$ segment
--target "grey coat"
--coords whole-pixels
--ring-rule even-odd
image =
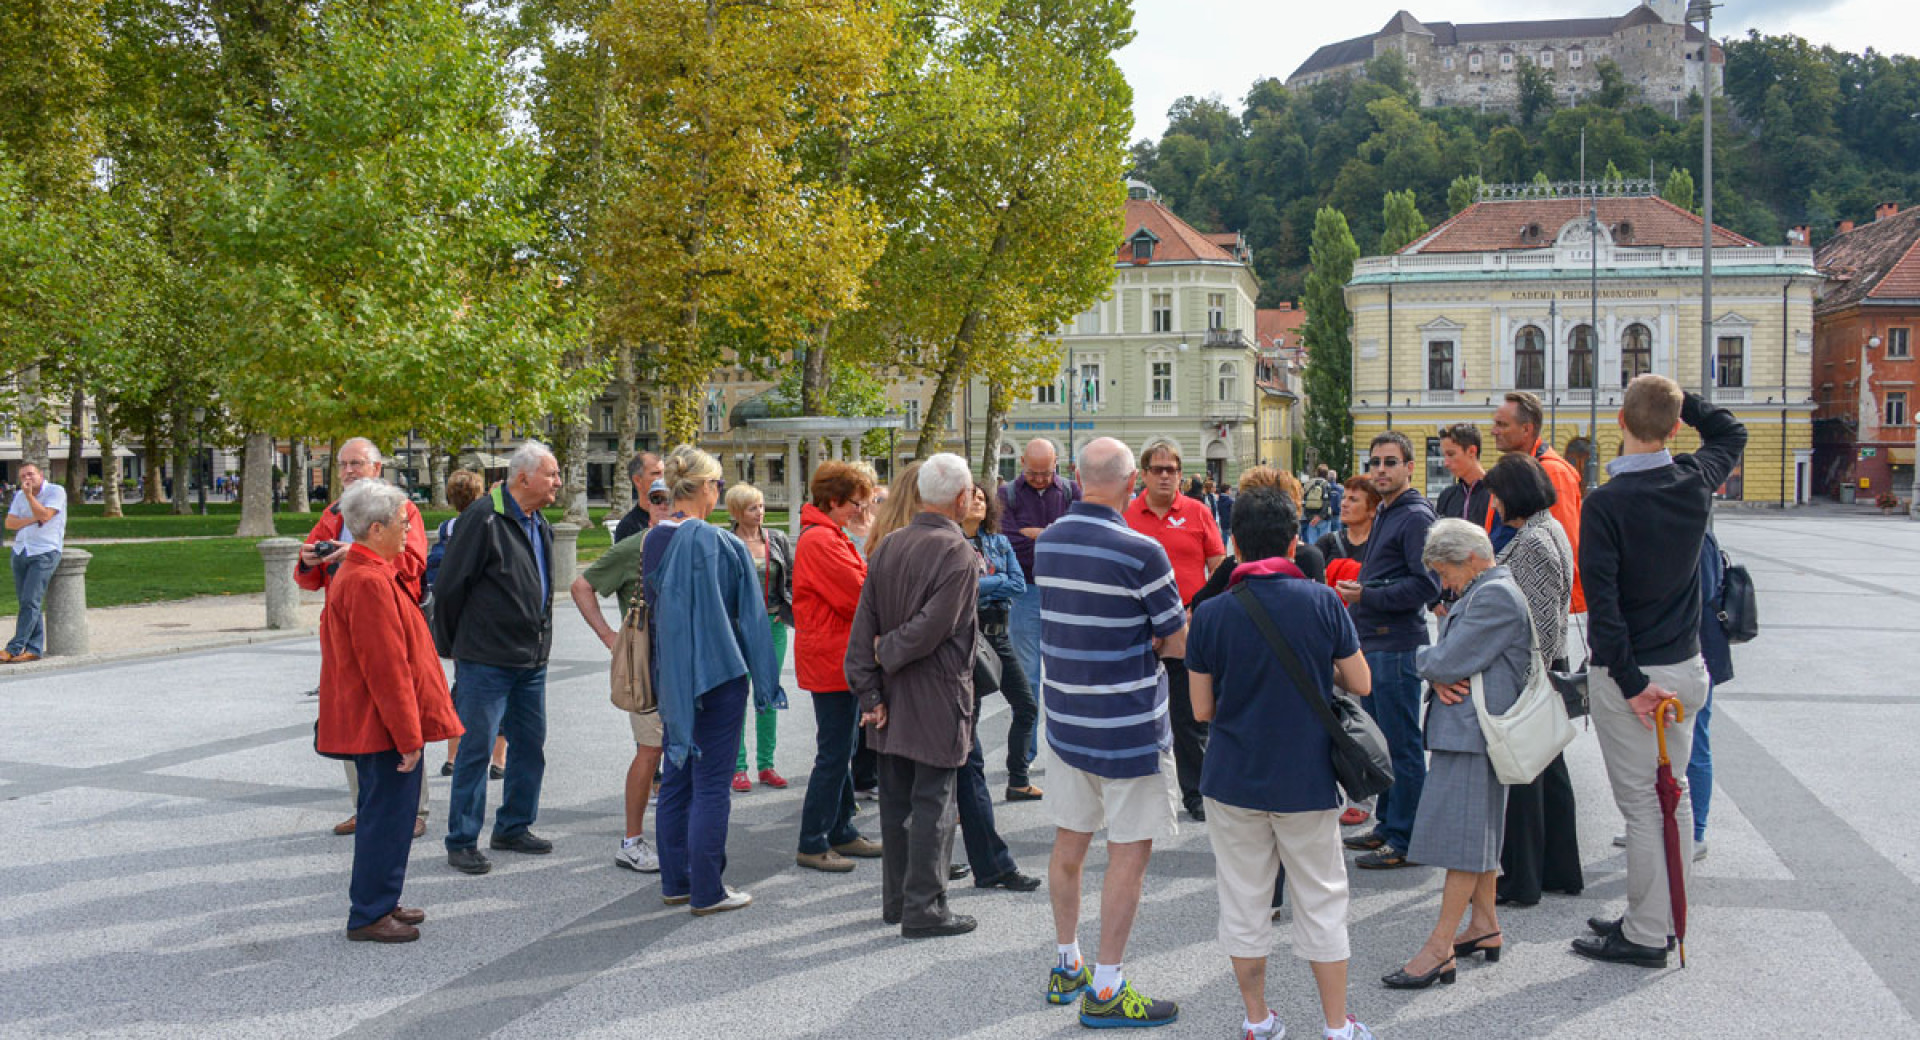
[[[1493,566],[1471,583],[1442,620],[1438,642],[1416,651],[1416,667],[1423,680],[1444,685],[1484,673],[1483,686],[1488,712],[1498,715],[1513,707],[1527,680],[1532,656],[1533,631],[1525,599],[1505,566]],[[1471,698],[1454,705],[1443,704],[1429,689],[1424,741],[1428,750],[1485,753],[1486,745]]]
[[[878,753],[900,756],[938,768],[956,768],[965,763],[971,747],[974,706],[972,675],[980,557],[953,521],[936,513],[921,512],[906,526],[885,538],[873,556],[852,623],[844,667],[850,690],[859,697],[863,711],[884,703],[888,716],[885,728],[867,730],[868,746]]]

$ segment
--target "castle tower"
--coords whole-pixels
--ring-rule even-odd
[[[1688,3],[1684,0],[1643,0],[1643,6],[1649,7],[1665,21],[1672,24],[1683,24]]]

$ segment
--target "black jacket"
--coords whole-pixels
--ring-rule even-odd
[[[510,515],[504,488],[479,498],[460,514],[456,527],[459,535],[447,550],[436,575],[433,634],[440,653],[453,659],[507,668],[544,667],[549,655],[552,639],[551,595],[544,595],[535,551],[547,561],[547,573],[552,576],[552,531],[538,511],[533,514],[538,540],[532,545],[519,523]]]
[[[1483,477],[1469,492],[1464,484],[1457,481],[1443,490],[1433,504],[1438,518],[1463,518],[1485,530],[1489,527],[1487,522],[1491,500],[1491,490]]]
[[[1440,586],[1422,561],[1426,536],[1437,518],[1429,501],[1411,486],[1391,502],[1381,506],[1370,534],[1359,580],[1363,587],[1360,599],[1350,608],[1364,651],[1409,651],[1428,644],[1428,634],[1423,608],[1439,599]]]
[[[1211,574],[1207,583],[1192,599],[1189,608],[1196,609],[1205,601],[1227,592],[1230,586],[1232,572],[1238,564],[1236,556],[1229,554]],[[1293,562],[1309,580],[1324,584],[1326,561],[1315,546],[1302,542],[1296,546]]]
[[[1607,669],[1626,697],[1638,696],[1650,682],[1640,666],[1678,664],[1700,653],[1699,632],[1702,614],[1700,556],[1714,494],[1740,460],[1748,436],[1745,428],[1730,412],[1687,393],[1681,419],[1700,433],[1702,445],[1696,453],[1674,456],[1672,464],[1649,470],[1619,473],[1585,497],[1580,520],[1579,568],[1588,606],[1592,663]]]

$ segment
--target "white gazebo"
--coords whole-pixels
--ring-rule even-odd
[[[800,505],[805,499],[806,480],[801,466],[801,446],[811,444],[815,461],[835,460],[858,461],[862,458],[861,443],[865,434],[873,429],[904,428],[905,422],[901,416],[862,417],[806,416],[789,418],[744,418],[739,421],[755,440],[778,442],[784,445],[784,490],[789,509],[789,534],[798,536],[800,521]]]

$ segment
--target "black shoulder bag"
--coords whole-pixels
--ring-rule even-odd
[[[1743,565],[1733,563],[1723,550],[1720,555],[1723,569],[1717,615],[1730,644],[1744,644],[1758,636],[1757,599],[1755,587],[1748,571]]]
[[[1358,801],[1385,792],[1394,782],[1390,752],[1382,731],[1352,696],[1335,689],[1326,700],[1316,696],[1316,689],[1298,656],[1245,582],[1234,588],[1233,595],[1241,603],[1293,681],[1297,691],[1326,730],[1332,742],[1332,766],[1340,786],[1351,800]]]

